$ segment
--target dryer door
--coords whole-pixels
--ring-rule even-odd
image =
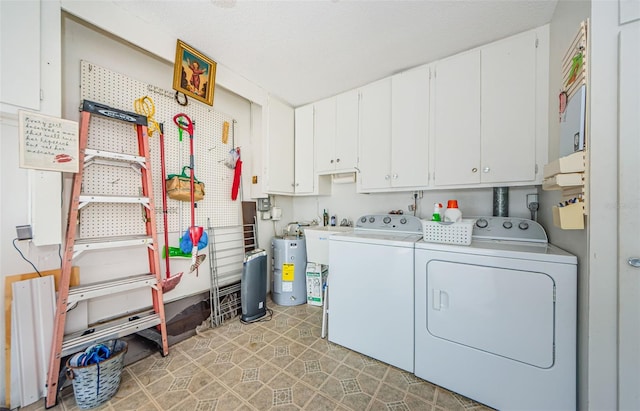
[[[430,334],[438,338],[541,368],[550,368],[554,362],[554,295],[555,285],[552,277],[540,272],[528,271],[524,264],[521,269],[438,260],[432,260],[427,263],[427,329]],[[487,262],[497,263],[500,259],[487,258]]]

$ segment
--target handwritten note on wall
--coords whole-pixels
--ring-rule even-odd
[[[20,162],[19,167],[75,173],[79,171],[79,152],[78,123],[74,121],[52,117],[26,111],[19,111]]]

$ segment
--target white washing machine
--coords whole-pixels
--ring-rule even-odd
[[[413,259],[415,242],[422,238],[422,224],[419,218],[410,215],[366,215],[357,220],[354,230],[349,233],[338,233],[329,237],[328,318],[328,337],[330,341],[402,369],[413,372],[414,323],[413,318]]]
[[[576,410],[576,371],[577,263],[576,257],[548,243],[543,227],[531,220],[503,217],[479,217],[474,228],[471,246],[437,244],[421,241],[416,243],[415,258],[415,375],[497,409],[512,410]]]

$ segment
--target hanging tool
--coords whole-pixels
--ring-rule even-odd
[[[147,117],[148,125],[147,133],[149,137],[152,137],[155,132],[163,133],[161,132],[159,123],[154,119],[155,111],[155,106],[153,100],[148,96],[144,96],[134,101],[134,109],[137,114],[145,115]]]
[[[166,273],[165,280],[162,281],[162,286],[163,292],[167,292],[173,290],[179,283],[183,274],[182,272],[172,277],[170,273],[170,258],[168,232],[168,215],[166,185],[163,181],[162,186],[162,205],[164,228],[164,235],[165,249],[164,253],[166,269]],[[164,146],[163,123],[159,124],[161,168],[162,179],[166,179],[166,164]]]
[[[242,162],[240,158],[240,147],[236,148],[237,156],[237,160],[235,164],[234,173],[234,178],[233,182],[232,187],[231,199],[235,201],[237,199],[238,195],[241,178]]]
[[[174,116],[173,121],[180,129],[189,133],[190,147],[190,191],[191,199],[190,203],[191,207],[191,225],[189,229],[189,234],[192,244],[192,257],[190,271],[191,272],[195,271],[204,259],[198,256],[198,244],[202,236],[204,229],[195,225],[194,172],[194,167],[195,163],[194,158],[194,125],[191,119],[184,113],[180,113]],[[203,253],[202,257],[207,257]]]

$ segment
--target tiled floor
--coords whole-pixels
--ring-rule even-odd
[[[286,307],[269,304],[274,313],[271,321],[244,325],[237,317],[214,329],[205,329],[197,335],[170,347],[170,355],[164,358],[157,353],[126,367],[123,372],[119,391],[110,401],[95,409],[104,410],[311,410],[463,410],[485,411],[489,408],[420,379],[411,374],[321,339],[321,307],[305,305]],[[78,410],[72,390],[69,386],[61,394],[61,400],[55,410]],[[43,400],[23,409],[32,411],[43,408]]]

